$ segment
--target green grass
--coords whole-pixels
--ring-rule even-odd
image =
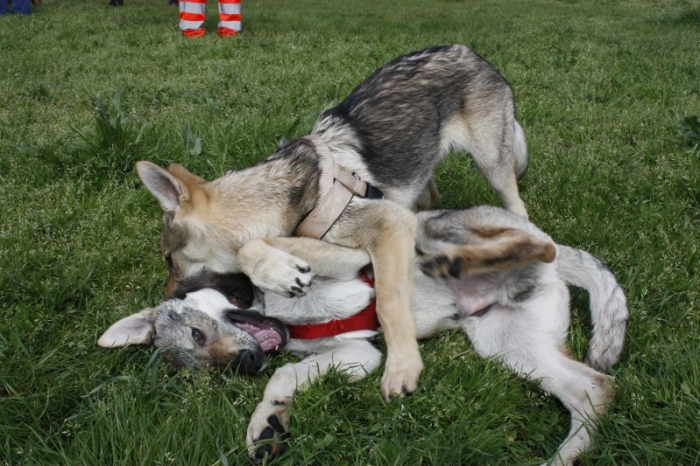
[[[159,254],[160,213],[156,203],[139,183],[133,169],[134,160],[178,161],[202,176],[213,178],[228,169],[246,166],[271,154],[279,137],[307,134],[321,110],[338,102],[372,70],[400,54],[432,44],[461,43],[471,46],[498,67],[514,87],[519,117],[527,135],[532,164],[521,190],[532,219],[559,242],[587,249],[610,265],[627,292],[631,316],[625,355],[615,371],[618,393],[586,462],[597,464],[700,464],[700,149],[700,6],[692,1],[418,0],[246,0],[243,5],[245,32],[240,38],[222,40],[216,37],[216,4],[209,2],[208,36],[190,41],[178,35],[176,10],[166,7],[166,0],[127,0],[123,8],[107,9],[106,2],[45,0],[32,17],[0,17],[0,411],[0,464],[246,464],[244,440],[247,423],[268,377],[244,378],[228,372],[175,372],[151,349],[102,350],[94,342],[111,322],[161,299],[166,273]],[[537,464],[550,456],[567,432],[568,413],[557,401],[491,362],[479,360],[462,334],[445,334],[421,344],[426,366],[419,391],[412,397],[385,404],[379,395],[379,372],[355,385],[334,374],[300,395],[294,410],[291,449],[277,464]],[[436,176],[445,208],[498,202],[464,155],[444,161]],[[586,295],[576,292],[571,342],[576,355],[583,356],[589,328]],[[273,368],[293,358],[275,355]]]

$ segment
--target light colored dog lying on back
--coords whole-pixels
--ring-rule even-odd
[[[523,377],[539,381],[541,388],[557,397],[571,413],[571,430],[551,460],[551,464],[572,465],[580,453],[590,446],[597,419],[613,396],[612,378],[602,373],[617,362],[623,349],[628,311],[624,294],[613,274],[597,259],[585,251],[555,244],[551,238],[525,219],[498,208],[480,207],[462,211],[436,211],[419,213],[416,245],[418,270],[414,277],[416,294],[413,308],[419,338],[426,338],[445,330],[462,328],[481,357],[494,357]],[[348,374],[351,381],[360,380],[380,365],[382,355],[368,340],[378,332],[370,317],[374,292],[367,279],[356,278],[370,260],[365,252],[318,241],[313,249],[288,251],[301,255],[318,273],[304,298],[286,298],[271,292],[256,300],[246,276],[210,274],[180,288],[175,298],[118,321],[97,342],[108,348],[140,343],[175,348],[190,356],[175,356],[181,363],[196,361],[238,366],[242,372],[257,373],[266,368],[265,352],[278,347],[303,355],[303,360],[276,369],[250,422],[247,435],[249,451],[254,460],[276,455],[283,450],[290,419],[289,412],[296,389],[302,389],[333,367]],[[568,283],[588,290],[594,331],[585,364],[573,359],[565,344],[570,323]]]

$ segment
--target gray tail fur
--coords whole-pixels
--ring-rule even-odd
[[[515,129],[514,152],[516,164],[516,174],[518,179],[523,178],[528,168],[528,157],[527,146],[524,132],[520,124],[516,121],[514,121]]]
[[[611,271],[599,260],[590,253],[567,246],[558,245],[558,270],[562,279],[568,284],[585,289],[589,294],[589,303],[593,326],[593,335],[590,341],[586,363],[595,369],[605,372],[619,360],[623,349],[628,317],[628,312],[625,295],[619,283]]]

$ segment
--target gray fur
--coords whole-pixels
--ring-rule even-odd
[[[628,318],[628,313],[625,296],[611,271],[598,259],[585,251],[566,246],[559,245],[559,254],[558,271],[562,278],[569,284],[586,289],[589,293],[593,327],[593,334],[586,359],[587,364],[601,371],[606,371],[617,363],[622,353]]]
[[[431,47],[402,56],[378,69],[362,83],[339,105],[322,114],[312,132],[321,135],[338,154],[337,161],[384,191],[388,197],[412,208],[441,158],[453,150],[466,150],[472,154],[477,168],[497,192],[509,209],[525,216],[524,207],[518,203],[516,179],[524,174],[527,166],[527,152],[522,130],[515,119],[513,93],[505,78],[489,63],[467,47],[459,45]]]

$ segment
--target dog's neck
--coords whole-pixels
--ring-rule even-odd
[[[308,145],[295,140],[288,143],[281,147],[269,158],[253,166],[243,170],[230,172],[219,178],[205,184],[204,188],[210,193],[210,202],[209,211],[218,217],[215,223],[231,231],[235,231],[240,235],[242,227],[246,229],[244,241],[254,238],[280,236],[290,236],[298,224],[316,205],[318,198],[318,185],[319,169],[317,156]]]

